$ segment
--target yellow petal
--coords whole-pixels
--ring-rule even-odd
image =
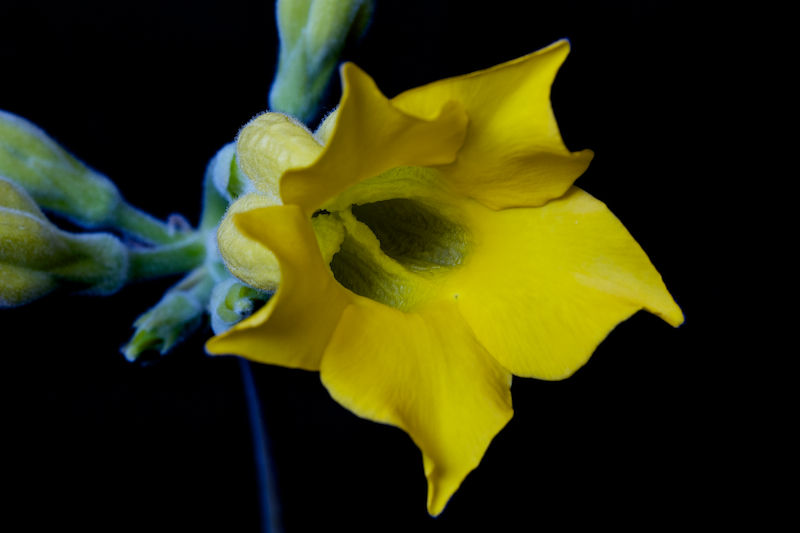
[[[233,220],[244,235],[270,249],[279,262],[282,276],[278,290],[264,307],[223,334],[214,337],[207,342],[206,349],[210,354],[236,354],[258,362],[308,370],[318,370],[321,356],[332,335],[343,309],[357,297],[336,283],[327,264],[323,260],[315,234],[308,219],[298,206],[277,206],[259,209],[238,215]]]
[[[265,113],[256,117],[243,127],[237,138],[237,162],[240,168],[251,180],[259,192],[270,197],[274,205],[282,205],[279,190],[280,177],[287,169],[305,167],[313,163],[322,151],[322,147],[316,140],[313,135],[305,126],[289,116],[278,113]]]
[[[510,386],[512,376],[496,362],[475,337],[452,303],[446,303],[408,314],[368,300],[361,300],[360,304],[347,307],[322,360],[321,379],[333,398],[360,417],[396,426],[407,432],[423,453],[425,474],[428,480],[428,512],[437,516],[468,473],[478,465],[492,439],[512,417]]]
[[[457,299],[459,309],[481,342],[498,361],[515,375],[545,379],[567,378],[585,363],[598,345],[618,323],[643,308],[657,315],[675,327],[682,323],[683,315],[643,250],[605,205],[574,186],[566,195],[539,208],[492,211],[474,201],[464,206],[470,220],[472,253],[467,257],[463,268],[454,271],[448,279],[445,293]]]
[[[286,172],[281,181],[281,197],[284,204],[300,204],[309,216],[328,200],[356,183],[398,166],[426,166],[446,164],[453,161],[465,135],[467,118],[459,104],[446,101],[421,113],[411,114],[400,111],[383,95],[369,76],[353,64],[349,63],[342,66],[343,94],[334,130],[321,156],[309,167]]]
[[[557,71],[569,52],[569,41],[559,41],[548,47],[529,55],[488,69],[463,76],[439,81],[404,92],[393,99],[391,103],[408,114],[427,115],[449,101],[460,102],[470,119],[466,138],[455,162],[440,168],[447,180],[463,193],[494,209],[542,205],[552,198],[560,197],[587,168],[593,156],[590,150],[572,153],[564,146],[550,103],[550,90]]]
[[[267,291],[276,291],[281,278],[281,272],[277,258],[271,251],[243,233],[234,221],[235,215],[264,207],[275,206],[274,201],[268,196],[258,193],[250,193],[240,197],[231,205],[220,223],[217,233],[218,249],[228,270],[237,278],[249,285]],[[312,219],[311,223],[325,264],[329,264],[339,248],[344,238],[344,227],[338,219],[326,216],[319,216]]]

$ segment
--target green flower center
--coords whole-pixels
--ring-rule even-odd
[[[458,223],[446,205],[439,205],[434,201],[405,198],[398,198],[353,206],[349,210],[337,212],[345,227],[345,235],[339,251],[332,258],[331,269],[337,281],[355,293],[404,311],[409,311],[434,293],[437,279],[462,263],[468,252],[468,236],[463,226]]]
[[[401,198],[352,207],[352,211],[356,219],[367,225],[379,240],[381,250],[388,256],[410,270],[426,272],[442,267],[451,267],[461,264],[467,244],[466,234],[460,226],[441,216],[432,208],[416,200]]]

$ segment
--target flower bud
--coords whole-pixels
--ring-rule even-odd
[[[272,293],[258,290],[245,285],[233,278],[218,283],[213,290],[209,306],[209,311],[211,318],[212,329],[216,335],[225,331],[240,321],[248,317],[271,298]]]
[[[270,94],[270,108],[274,111],[286,112],[308,123],[316,113],[318,104],[327,86],[348,36],[359,37],[366,28],[373,11],[374,0],[279,0],[275,9],[280,41],[280,49],[277,73]]]
[[[4,178],[0,178],[0,307],[12,307],[27,303],[48,293],[64,283],[85,293],[100,294],[110,294],[119,289],[127,281],[128,267],[128,252],[124,245],[113,235],[100,233],[78,235],[68,233],[58,229],[45,217],[32,198],[19,186]]]
[[[121,351],[129,361],[136,361],[146,350],[158,350],[162,356],[184,338],[196,331],[201,324],[210,298],[214,281],[204,266],[197,269],[168,291],[156,305],[137,319],[134,323],[136,331],[129,343],[124,346]]]
[[[211,160],[208,165],[206,171],[206,179],[211,181],[219,194],[229,203],[244,194],[255,191],[255,188],[250,180],[239,168],[236,158],[236,142],[231,142],[223,147]]]
[[[0,174],[14,181],[23,187],[39,205],[69,217],[79,224],[89,227],[108,225],[116,216],[115,211],[121,202],[121,197],[116,187],[110,180],[87,167],[68,153],[43,131],[25,119],[0,110]]]

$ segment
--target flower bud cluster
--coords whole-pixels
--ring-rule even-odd
[[[251,288],[231,276],[224,266],[217,250],[217,228],[230,203],[255,189],[250,179],[238,168],[235,143],[230,143],[219,150],[207,166],[204,183],[204,204],[197,240],[205,240],[205,257],[202,266],[195,269],[176,285],[170,289],[156,305],[137,319],[134,325],[136,330],[131,340],[122,348],[122,352],[129,361],[137,361],[145,351],[158,351],[162,356],[179,342],[199,328],[205,313],[209,313],[212,327],[216,333],[221,333],[248,316],[269,299],[271,293]],[[154,264],[154,258],[148,258],[146,264]]]
[[[0,111],[0,308],[25,304],[63,286],[84,293],[111,294],[130,282],[179,273],[189,274],[135,322],[136,334],[122,350],[128,360],[136,360],[144,350],[167,351],[201,324],[204,313],[209,312],[214,332],[221,333],[248,316],[271,298],[273,290],[253,288],[228,272],[218,252],[217,231],[221,219],[237,199],[253,196],[259,186],[239,166],[235,142],[223,147],[207,166],[204,187],[204,210],[197,230],[177,216],[169,218],[178,222],[166,224],[127,204],[113,182],[76,159],[36,125],[11,113]],[[360,37],[369,23],[375,0],[277,0],[276,15],[281,45],[276,76],[270,94],[270,108],[306,122],[319,111],[319,105],[346,41]],[[113,231],[125,240],[110,233],[71,233],[58,228],[43,214],[42,209],[66,218],[84,228]],[[313,140],[305,126],[314,157],[321,148],[321,139]],[[323,217],[316,225],[326,228],[330,221]],[[288,120],[288,128],[299,121],[275,114]]]

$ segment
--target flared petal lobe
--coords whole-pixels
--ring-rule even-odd
[[[437,516],[468,473],[478,465],[492,439],[512,417],[510,386],[512,375],[497,363],[475,337],[452,303],[443,303],[410,314],[364,299],[361,304],[347,307],[322,360],[321,379],[333,398],[342,405],[363,418],[396,426],[407,432],[423,453],[425,472],[428,482],[428,512]]]
[[[492,211],[474,202],[465,210],[469,215],[473,250],[463,268],[454,272],[447,283],[449,294],[458,295],[459,309],[479,340],[500,363],[515,375],[550,380],[567,378],[585,363],[599,344],[616,325],[643,308],[659,316],[675,327],[683,323],[683,316],[648,257],[618,219],[601,202],[574,186],[562,197],[540,208]]]
[[[284,204],[294,203],[301,206],[309,216],[327,201],[353,185],[395,167],[440,165],[454,161],[466,133],[468,119],[461,105],[454,101],[444,101],[437,107],[415,114],[400,111],[383,95],[369,76],[353,64],[349,63],[342,66],[344,90],[333,133],[322,154],[311,166],[286,172],[281,181],[281,197]]]
[[[212,354],[237,354],[258,362],[308,370],[319,370],[320,359],[332,335],[343,309],[357,297],[345,289],[335,281],[323,259],[309,220],[298,206],[274,206],[236,215],[234,221],[245,235],[270,249],[279,262],[282,276],[278,290],[264,307],[225,333],[212,338],[206,343],[206,350]]]
[[[459,191],[493,209],[538,206],[562,195],[587,168],[593,156],[591,149],[573,153],[566,148],[560,134],[550,102],[550,90],[556,74],[569,52],[569,42],[564,40],[524,57],[475,73],[439,81],[404,92],[392,99],[392,104],[407,113],[427,115],[447,101],[455,101],[464,107],[469,120],[466,138],[455,162],[438,167],[445,179]]]

